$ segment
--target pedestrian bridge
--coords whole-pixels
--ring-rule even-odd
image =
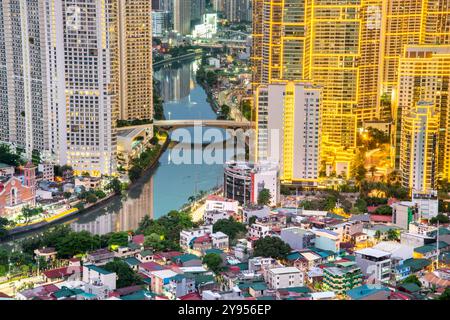
[[[254,127],[254,123],[249,121],[220,120],[213,120],[215,119],[207,120],[193,120],[156,120],[151,124],[145,124],[132,126],[128,126],[117,128],[117,131],[122,131],[134,129],[141,129],[150,128],[154,126],[166,129],[174,129],[186,127],[192,127],[196,126],[207,127],[213,127],[237,129],[238,128],[249,129]]]

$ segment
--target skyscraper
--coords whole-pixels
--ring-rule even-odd
[[[343,0],[339,1],[319,0],[312,0],[307,8],[307,17],[308,31],[306,35],[306,53],[307,59],[305,59],[306,77],[323,86],[323,121],[322,134],[325,141],[348,148],[356,147],[355,111],[358,101],[358,87],[359,75],[358,60],[360,56],[360,43],[361,21],[359,17],[360,0]],[[346,119],[344,127],[335,120]],[[297,22],[302,23],[299,17]]]
[[[251,7],[251,0],[229,0],[225,2],[224,12],[228,21],[233,23],[240,22],[251,21],[251,14],[252,16]]]
[[[322,88],[309,83],[301,83],[287,82],[266,85],[262,85],[258,88],[257,97],[257,160],[269,160],[279,163],[281,181],[288,183],[296,182],[308,186],[315,186],[319,177],[320,157],[320,150],[322,94]]]
[[[49,75],[50,131],[52,135],[52,148],[58,163],[72,165],[76,175],[86,171],[93,176],[104,174],[112,174],[116,169],[116,138],[115,127],[119,112],[118,87],[118,41],[117,37],[118,27],[118,1],[110,0],[103,1],[91,0],[65,0],[53,1],[45,0],[46,13],[47,48],[49,55]]]
[[[118,19],[119,61],[120,67],[119,80],[119,104],[120,108],[119,119],[123,120],[144,119],[153,119],[153,97],[152,93],[153,89],[152,76],[152,17],[151,2],[147,0],[119,0],[118,13]]]
[[[14,147],[25,152],[26,156],[30,159],[33,151],[38,151],[41,156],[48,156],[50,147],[49,143],[47,97],[47,62],[45,46],[45,25],[43,17],[45,13],[41,0],[2,0],[0,4],[0,142],[9,143]]]
[[[402,129],[400,167],[402,182],[403,187],[407,188],[411,191],[416,192],[428,192],[435,189],[437,184],[437,157],[439,124],[439,114],[436,110],[433,102],[428,102],[418,101],[411,110],[403,115]]]
[[[253,80],[255,89],[260,84],[266,84],[278,81],[288,81],[301,80],[307,78],[305,70],[305,30],[306,26],[305,15],[305,2],[296,0],[280,0],[268,1],[256,0],[253,4],[253,50],[252,54],[253,70]]]
[[[174,31],[175,31],[182,35],[187,35],[191,33],[191,0],[173,0],[173,11]]]
[[[450,45],[413,45],[411,46],[406,46],[403,55],[399,60],[398,79],[398,98],[393,101],[393,107],[395,135],[393,137],[393,150],[392,154],[394,159],[396,154],[396,167],[398,168],[400,164],[400,140],[402,136],[402,118],[406,114],[420,101],[424,101],[432,103],[439,118],[439,143],[437,163],[438,163],[438,172],[442,178],[450,178],[450,102],[449,98],[450,94]]]

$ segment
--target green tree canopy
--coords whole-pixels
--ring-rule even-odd
[[[265,188],[261,190],[258,195],[258,204],[261,205],[268,205],[270,204],[271,196],[270,191],[267,189]]]
[[[213,231],[216,232],[220,231],[224,233],[229,236],[230,239],[236,239],[237,235],[240,233],[245,233],[246,231],[246,226],[230,217],[229,219],[222,219],[216,222],[213,226]]]
[[[206,255],[205,255],[203,259],[203,263],[207,265],[207,267],[215,273],[217,274],[218,273],[221,271],[222,271],[222,265],[223,261],[221,256],[218,254],[214,253],[210,253]]]
[[[268,236],[260,239],[255,242],[254,252],[254,256],[271,257],[277,259],[284,259],[291,251],[291,247],[287,243],[283,242],[280,238]]]
[[[106,264],[103,268],[111,272],[115,272],[118,278],[116,284],[118,288],[127,287],[133,285],[138,285],[142,284],[142,278],[135,272],[129,267],[127,263],[117,258],[112,261]]]

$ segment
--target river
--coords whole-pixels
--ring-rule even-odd
[[[109,232],[133,230],[137,227],[140,220],[146,215],[156,218],[163,216],[172,210],[177,210],[187,203],[189,197],[196,194],[202,190],[207,191],[223,185],[223,164],[175,164],[171,161],[170,148],[161,155],[158,166],[152,171],[145,174],[129,191],[124,198],[115,198],[105,206],[80,216],[77,220],[71,223],[71,227],[76,231],[85,230],[95,234],[104,234]],[[217,116],[208,102],[206,93],[202,87],[196,82],[195,77],[200,61],[196,60],[156,69],[154,73],[154,78],[160,82],[161,95],[164,100],[164,111],[166,119],[216,119]],[[173,130],[171,136],[176,135],[178,130],[187,130],[193,135],[193,128]],[[203,141],[198,139],[193,140],[198,143]]]
[[[187,203],[189,197],[196,194],[201,190],[208,191],[223,185],[223,164],[174,164],[170,155],[172,149],[168,148],[160,157],[158,166],[154,169],[145,173],[138,182],[134,184],[124,196],[115,198],[101,206],[83,214],[68,222],[73,230],[77,231],[86,230],[94,234],[105,234],[110,232],[125,231],[136,229],[139,222],[146,215],[156,218],[163,216],[172,210],[177,210]],[[162,67],[154,71],[154,78],[160,81],[161,93],[164,100],[164,110],[166,119],[216,119],[216,114],[207,101],[206,91],[195,81],[195,74],[200,62],[199,60],[185,62],[171,66]],[[26,237],[43,231],[42,230],[14,237],[12,240]],[[176,134],[177,130],[187,130],[193,134],[193,128],[174,130],[171,135]],[[194,140],[200,143],[203,138]],[[197,146],[201,149],[201,143]]]

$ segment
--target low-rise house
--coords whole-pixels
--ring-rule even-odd
[[[213,225],[220,220],[228,220],[232,214],[233,212],[228,211],[216,210],[206,210],[204,214],[203,218],[206,225]]]
[[[149,262],[150,262],[154,260],[153,252],[150,250],[143,250],[139,252],[134,256],[142,263]]]
[[[80,266],[66,266],[68,267],[63,267],[50,270],[47,270],[43,272],[43,277],[45,282],[57,282],[71,280],[81,280],[82,276],[82,267]]]
[[[434,271],[426,273],[423,277],[420,278],[421,284],[422,282],[423,287],[428,288],[445,288],[443,289],[450,287],[450,269],[438,269]]]
[[[202,293],[202,300],[243,300],[244,298],[241,291],[238,287],[234,287],[229,291],[218,291],[204,290]]]
[[[124,259],[124,262],[128,264],[128,265],[132,270],[137,271],[139,270],[139,266],[141,263],[137,258],[133,257],[129,257]]]
[[[83,265],[83,273],[82,278],[83,282],[97,286],[101,287],[106,286],[109,290],[113,291],[116,289],[116,285],[117,277],[116,273],[108,271],[102,268],[95,265]]]
[[[357,286],[361,285],[363,281],[363,276],[360,268],[356,264],[355,262],[347,261],[343,262],[338,262],[333,265],[335,266],[327,267],[323,268],[323,281],[324,289],[327,290],[332,291],[339,295],[343,295],[348,290],[352,289]]]
[[[231,212],[235,214],[238,212],[238,208],[239,204],[238,201],[230,199],[215,195],[209,195],[206,199],[205,205],[206,211],[214,211]]]
[[[149,277],[151,277],[152,272],[161,270],[166,269],[165,267],[155,262],[144,262],[146,263],[141,263],[138,268],[139,273],[141,273]]]
[[[279,267],[277,268],[272,268],[267,271],[267,275],[266,280],[270,289],[278,289],[303,286],[304,282],[304,277],[302,272],[298,269],[294,267]]]
[[[340,249],[340,235],[335,232],[329,230],[321,229],[313,229],[312,231],[315,235],[314,246],[319,249],[323,250],[327,250],[337,253]]]
[[[248,271],[252,273],[264,274],[265,271],[271,268],[278,267],[281,265],[276,261],[276,259],[268,257],[255,257],[248,260]]]
[[[151,291],[159,295],[163,294],[164,292],[164,286],[168,284],[169,284],[171,278],[172,278],[179,274],[171,270],[166,269],[164,270],[160,270],[151,272]]]
[[[224,233],[219,231],[214,233],[213,233],[209,236],[211,236],[212,244],[212,248],[228,251],[229,247],[229,236]]]
[[[270,227],[261,223],[257,222],[253,224],[252,224],[249,229],[248,232],[249,237],[253,238],[254,239],[260,239],[271,235],[272,233],[272,231]]]
[[[28,289],[21,291],[16,294],[16,299],[21,300],[55,300],[57,299],[52,296],[53,293],[58,291],[60,288],[53,284],[48,284],[29,289]]]
[[[184,255],[177,256],[172,258],[172,261],[179,266],[184,267],[202,266],[202,262],[199,257],[193,254],[182,254]]]
[[[388,281],[390,277],[391,273],[391,253],[371,248],[365,248],[355,252],[356,256],[356,262],[363,272],[365,276],[370,277],[375,280],[383,282]]]
[[[418,259],[426,259],[435,260],[439,251],[447,251],[450,249],[450,245],[447,243],[443,241],[439,241],[438,243],[433,243],[425,245],[420,247],[414,248],[413,257],[413,258]]]
[[[183,251],[187,251],[192,248],[193,242],[196,238],[202,237],[213,232],[212,227],[214,226],[210,225],[206,225],[208,226],[202,226],[198,228],[195,229],[183,230],[180,232],[180,247],[181,247]]]
[[[117,248],[114,252],[115,257],[122,258],[127,258],[136,256],[141,250],[139,245],[136,244],[132,242],[131,242],[126,246]]]
[[[34,250],[34,253],[37,259],[39,258],[43,258],[44,260],[48,262],[52,260],[56,259],[57,253],[57,251],[52,247],[45,247],[38,249]]]
[[[346,292],[347,297],[351,300],[386,300],[391,296],[391,291],[389,288],[379,285],[380,286],[370,285],[372,286],[366,285],[362,285],[354,288]]]
[[[303,229],[298,227],[292,227],[281,229],[281,233],[280,236],[283,241],[290,245],[291,249],[297,250],[304,249],[313,245],[316,236],[312,231]]]
[[[247,261],[250,256],[252,255],[253,251],[253,249],[252,242],[247,240],[248,239],[239,239],[237,243],[233,249],[234,255],[235,257],[241,261]]]
[[[88,253],[85,259],[85,263],[87,264],[91,264],[99,266],[99,265],[103,265],[109,262],[113,261],[113,260],[115,256],[114,252],[111,251],[105,248]]]
[[[269,216],[270,214],[270,208],[267,206],[251,205],[243,208],[243,218],[244,222],[248,223],[250,218],[252,217],[256,217],[256,219],[264,218]]]
[[[164,286],[163,290],[163,294],[170,299],[174,300],[182,296],[196,292],[195,280],[193,278],[189,278],[181,274],[179,274],[169,279],[169,282]]]

